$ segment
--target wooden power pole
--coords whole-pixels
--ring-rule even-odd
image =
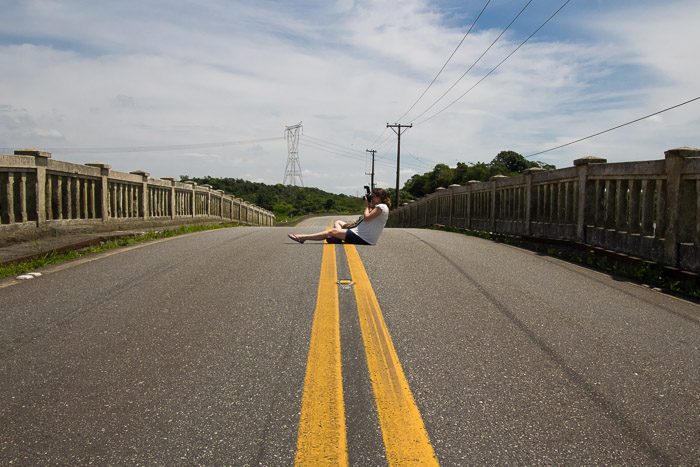
[[[395,202],[394,208],[399,208],[399,202],[400,164],[400,142],[402,133],[406,131],[407,128],[412,128],[412,124],[406,125],[399,124],[395,124],[391,125],[387,123],[387,128],[391,128],[398,136],[397,154],[396,185]]]
[[[371,178],[371,189],[374,190],[375,186],[374,180],[375,170],[374,163],[375,165],[375,155],[377,151],[375,150],[370,150],[368,149],[365,151],[372,154],[372,158],[371,173],[370,172]]]

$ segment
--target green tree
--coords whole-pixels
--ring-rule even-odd
[[[415,197],[405,189],[399,189],[399,205],[410,202]],[[396,208],[393,204],[395,202],[395,198],[396,188],[387,188],[385,190],[389,199],[392,204],[391,208]]]
[[[508,172],[517,173],[522,173],[528,168],[537,166],[536,162],[529,161],[520,154],[510,150],[508,151],[501,151],[491,162],[492,165],[498,164],[502,164]]]
[[[454,171],[448,165],[444,164],[439,164],[435,166],[430,178],[431,180],[431,192],[440,187],[444,187],[446,188],[453,183],[454,177]]]
[[[277,217],[284,218],[291,215],[299,216],[307,213],[342,212],[353,214],[363,211],[364,205],[361,198],[344,195],[339,195],[326,192],[317,188],[290,186],[286,186],[281,184],[271,185],[230,178],[215,178],[208,176],[201,178],[194,178],[190,180],[200,185],[207,184],[228,194],[255,204],[273,212]],[[189,179],[187,176],[181,176],[182,180]]]

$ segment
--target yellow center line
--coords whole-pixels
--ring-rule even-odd
[[[321,466],[325,465],[348,466],[348,461],[344,401],[343,396],[340,345],[339,306],[335,249],[333,244],[324,244],[318,293],[306,370],[295,462],[296,466]]]
[[[430,466],[439,465],[419,412],[402,369],[378,303],[361,260],[354,245],[345,244],[345,249],[352,278],[355,283],[355,293],[370,377],[372,382],[388,461],[390,465],[403,465],[409,463]]]

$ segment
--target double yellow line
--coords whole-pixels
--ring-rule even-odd
[[[307,364],[295,462],[297,466],[348,465],[346,430],[342,380],[337,273],[334,245],[324,244],[317,301]],[[365,269],[354,245],[344,245],[353,282],[367,360],[389,466],[411,463],[437,466],[438,462],[404,374]]]

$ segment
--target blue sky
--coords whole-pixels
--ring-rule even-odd
[[[188,175],[242,178],[271,184],[282,183],[287,157],[284,127],[303,121],[304,131],[298,151],[305,185],[354,195],[369,181],[366,149],[377,149],[376,181],[382,186],[395,186],[396,137],[385,125],[396,122],[418,99],[463,38],[487,0],[325,1],[163,1],[11,0],[2,5],[0,32],[0,152],[29,147],[51,150],[55,159],[80,163],[103,162],[120,171],[145,170],[155,177]],[[509,30],[446,96],[426,112],[476,61],[528,1],[524,0],[493,0],[436,81],[400,123],[415,125],[402,136],[402,181],[439,163],[488,162],[502,150],[513,150],[527,156],[581,138],[700,96],[697,46],[700,42],[700,3],[695,0],[572,0],[538,33],[477,86],[473,87],[561,6],[565,0],[533,0]],[[680,108],[583,142],[532,157],[564,168],[582,156],[602,156],[612,162],[663,158],[663,151],[680,146],[699,147],[700,100]]]

